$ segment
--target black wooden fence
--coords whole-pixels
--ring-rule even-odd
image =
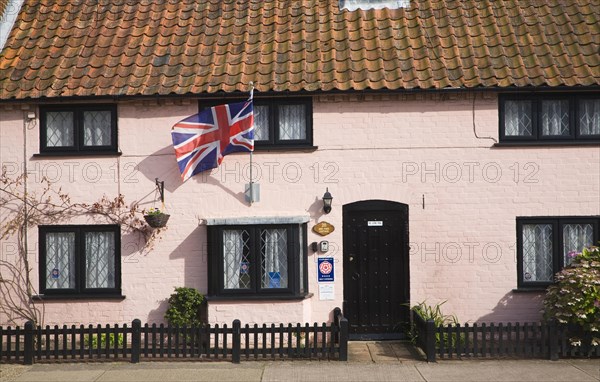
[[[333,321],[329,326],[325,323],[319,324],[242,325],[239,320],[234,320],[232,325],[208,325],[193,327],[148,324],[142,325],[139,319],[133,320],[132,325],[78,326],[34,326],[32,322],[27,322],[23,328],[0,327],[0,363],[66,362],[108,360],[128,360],[134,364],[142,360],[179,359],[202,360],[229,360],[238,364],[241,360],[266,359],[287,359],[294,358],[347,360],[348,322],[341,313],[340,308],[335,308]]]
[[[475,358],[498,357],[541,358],[556,360],[562,357],[600,357],[600,345],[591,343],[594,333],[582,333],[584,340],[576,343],[570,339],[574,337],[573,329],[566,325],[560,325],[553,321],[533,323],[481,324],[436,326],[433,320],[424,320],[418,313],[411,311],[417,346],[421,348],[426,355],[428,362],[435,362],[436,357],[445,358]],[[596,337],[600,337],[600,333],[596,332]]]

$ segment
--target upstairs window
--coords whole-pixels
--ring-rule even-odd
[[[518,279],[519,287],[544,287],[554,282],[554,275],[571,262],[572,254],[581,252],[583,248],[596,244],[599,239],[599,232],[600,218],[578,217],[542,217],[538,218],[517,218],[517,239]]]
[[[500,139],[504,142],[518,141],[529,142],[600,142],[600,97],[588,95],[558,94],[532,96],[508,95],[500,97]]]
[[[254,111],[255,143],[256,150],[274,148],[295,148],[312,147],[313,142],[312,137],[312,103],[310,98],[281,98],[265,99],[255,98],[253,107]],[[219,104],[238,102],[242,100],[225,100],[221,101],[200,102],[200,110]]]
[[[71,106],[49,106],[40,108],[40,153],[72,154],[90,154],[101,152],[117,152],[117,114],[115,105],[75,105]]]

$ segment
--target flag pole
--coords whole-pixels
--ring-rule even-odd
[[[250,151],[250,180],[249,184],[250,190],[249,189],[250,196],[250,200],[249,202],[250,206],[252,205],[254,200],[253,183],[253,151],[254,150]],[[250,81],[249,85],[250,89],[250,94],[249,101],[253,101],[253,97],[254,87],[253,81]],[[253,123],[253,129],[254,127],[254,121]]]

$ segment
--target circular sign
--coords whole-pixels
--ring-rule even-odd
[[[332,264],[328,261],[324,261],[319,265],[319,269],[322,274],[330,274],[332,271]]]

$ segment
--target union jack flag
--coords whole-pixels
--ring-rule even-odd
[[[178,164],[183,181],[203,171],[218,167],[221,163],[225,155],[235,152],[246,151],[254,151],[254,141],[253,106],[252,99],[244,102],[220,105],[206,109],[175,124],[172,130],[172,137]]]

